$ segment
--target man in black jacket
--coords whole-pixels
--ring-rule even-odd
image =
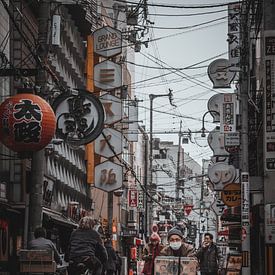
[[[215,275],[219,274],[223,266],[223,258],[220,250],[217,246],[213,241],[213,235],[210,233],[205,233],[204,236],[204,240],[201,246],[198,250],[197,253],[197,257],[199,261],[200,267],[201,275]]]
[[[81,219],[79,223],[79,228],[72,232],[70,239],[69,248],[69,262],[70,260],[69,271],[68,269],[70,275],[77,275],[75,268],[77,264],[82,263],[86,265],[95,275],[101,275],[102,265],[105,265],[107,261],[107,254],[102,242],[101,238],[98,232],[93,229],[94,225],[94,221],[91,217],[87,216]]]

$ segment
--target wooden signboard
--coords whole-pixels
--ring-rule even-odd
[[[197,265],[197,261],[192,258],[182,257],[181,256],[180,263],[179,265],[179,258],[177,257],[164,256],[160,256],[155,258],[155,267],[154,269],[155,271],[154,275],[173,275],[178,274],[178,269],[180,265],[180,275],[196,275]]]

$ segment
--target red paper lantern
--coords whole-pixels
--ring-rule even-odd
[[[29,152],[38,151],[47,146],[55,134],[56,124],[55,115],[50,105],[45,100],[38,96],[31,94],[18,94],[5,100],[0,106],[0,141],[10,149],[16,152]]]

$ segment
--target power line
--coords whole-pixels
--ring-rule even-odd
[[[213,11],[198,13],[181,14],[166,14],[160,13],[162,14],[158,13],[150,13],[149,15],[153,16],[166,17],[180,17],[199,16],[203,15],[214,14],[224,12],[228,10],[226,9],[222,9],[224,10]]]
[[[149,28],[156,29],[171,30],[175,30],[190,29],[198,27],[205,25],[222,20],[228,18],[228,16],[225,16],[215,19],[193,25],[181,27],[170,27],[154,26],[146,26]]]
[[[211,8],[227,6],[230,4],[236,4],[240,2],[238,1],[234,1],[236,2],[221,3],[215,4],[217,3],[204,4],[186,5],[188,4],[183,5],[173,4],[168,5],[166,4],[153,4],[147,3],[148,6],[166,8],[170,8],[189,9],[194,9]],[[121,0],[117,0],[115,1],[127,4],[137,4],[137,2]]]

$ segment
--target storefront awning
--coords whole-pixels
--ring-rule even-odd
[[[69,218],[65,216],[61,213],[43,207],[43,219],[47,219],[63,226],[72,227],[76,228],[77,226],[78,228],[78,224],[74,222],[74,221]]]

